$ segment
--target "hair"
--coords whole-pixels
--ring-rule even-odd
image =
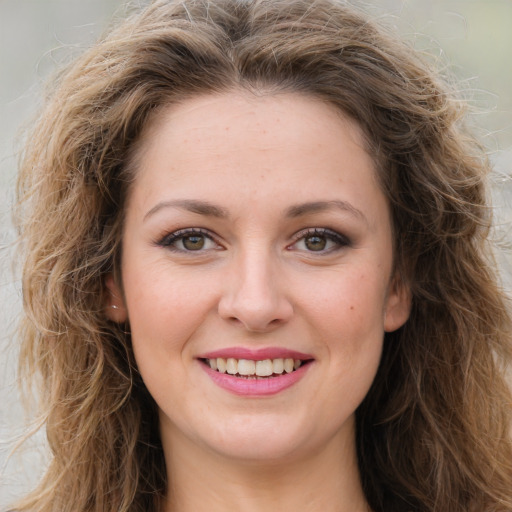
[[[166,490],[166,476],[155,405],[138,374],[126,328],[105,318],[105,277],[113,273],[118,279],[125,203],[137,166],[133,164],[142,132],[162,109],[197,95],[246,90],[258,95],[293,91],[326,102],[360,124],[390,207],[393,225],[396,275],[412,290],[412,312],[403,328],[385,335],[382,359],[375,381],[356,413],[358,463],[365,495],[374,512],[425,512],[512,511],[511,394],[505,376],[511,360],[511,314],[505,293],[501,290],[488,240],[491,221],[485,185],[490,166],[484,152],[465,127],[463,103],[410,46],[344,2],[333,0],[160,0],[128,18],[60,75],[29,136],[20,169],[16,217],[22,243],[24,316],[20,329],[22,374],[27,382],[37,379],[52,459],[38,488],[18,505],[17,511],[136,512],[156,511]]]

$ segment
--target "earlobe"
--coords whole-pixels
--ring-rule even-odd
[[[105,296],[105,315],[110,320],[117,323],[122,323],[127,321],[128,317],[126,308],[120,287],[116,283],[111,273],[105,278],[105,287],[106,291]]]
[[[400,279],[396,277],[392,279],[387,299],[384,317],[384,332],[392,332],[403,326],[408,319],[411,311],[412,303],[412,299],[410,287]]]

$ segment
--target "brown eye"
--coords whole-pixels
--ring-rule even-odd
[[[308,228],[296,234],[296,242],[289,246],[289,249],[311,253],[318,253],[318,255],[322,255],[334,252],[345,248],[351,246],[351,240],[346,236],[327,228]]]
[[[326,237],[315,235],[312,236],[305,237],[304,242],[307,249],[311,251],[321,251],[325,250],[327,243]]]
[[[215,241],[211,235],[207,232],[203,233],[201,229],[184,229],[171,233],[158,242],[158,245],[177,252],[187,253],[196,252],[202,252],[221,248]]]
[[[202,235],[191,235],[187,236],[183,236],[182,241],[183,247],[187,250],[193,251],[202,249],[205,245],[205,237]]]

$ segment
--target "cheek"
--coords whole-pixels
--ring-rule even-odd
[[[333,379],[343,383],[344,389],[350,389],[362,399],[373,379],[379,364],[384,336],[384,308],[387,284],[378,273],[360,272],[351,272],[344,275],[340,272],[336,279],[327,280],[323,290],[318,290],[314,297],[309,296],[309,328],[312,328],[311,337],[317,341],[318,350],[324,351],[331,363],[330,371],[334,372]]]
[[[385,292],[385,284],[375,273],[351,272],[340,272],[324,281],[324,286],[308,299],[309,306],[306,327],[310,339],[315,340],[316,349],[320,361],[325,362],[319,384],[320,390],[318,394],[324,397],[324,404],[327,415],[321,419],[324,425],[331,425],[334,430],[354,412],[364,399],[374,379],[380,362],[384,337],[383,320],[383,307]]]
[[[341,333],[358,332],[362,333],[376,329],[383,332],[383,326],[387,283],[379,272],[369,272],[350,270],[340,271],[323,280],[322,286],[316,288],[310,287],[302,302],[316,318],[316,324],[331,326],[331,331]]]
[[[133,343],[136,356],[144,357],[144,352],[148,351],[148,357],[158,358],[160,354],[186,349],[187,343],[212,309],[215,300],[212,296],[212,291],[216,288],[203,277],[194,278],[189,274],[186,279],[182,279],[179,272],[174,272],[158,270],[153,266],[151,273],[141,274],[128,273],[125,282],[125,290],[128,314]]]
[[[131,296],[127,295],[128,312],[134,355],[137,366],[143,380],[150,393],[158,404],[166,404],[169,408],[178,407],[182,400],[181,393],[173,393],[168,390],[179,390],[175,382],[185,382],[188,366],[192,357],[193,340],[209,310],[208,294],[200,294],[191,286],[180,286],[179,282],[172,283],[161,278],[152,282],[151,286],[141,286],[132,288],[137,291]]]

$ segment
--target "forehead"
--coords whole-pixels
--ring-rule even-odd
[[[313,200],[338,200],[340,194],[349,194],[356,203],[365,196],[380,195],[373,159],[366,150],[365,139],[359,126],[331,105],[314,98],[294,93],[255,96],[249,93],[230,92],[195,97],[163,109],[149,125],[138,144],[135,168],[136,172],[132,191],[146,202],[168,199],[187,199],[192,198],[211,201],[212,195],[224,193],[231,200],[243,190],[250,191],[250,201],[268,204],[272,197],[277,201],[309,202]],[[383,196],[373,203],[382,203]]]
[[[238,148],[247,147],[247,138],[258,132],[262,144],[262,135],[268,135],[268,144],[273,147],[294,137],[298,139],[305,135],[320,145],[336,144],[336,134],[325,137],[327,132],[321,129],[327,124],[343,124],[346,132],[356,144],[370,154],[369,146],[362,130],[358,123],[350,118],[333,105],[313,96],[296,92],[264,93],[259,94],[240,90],[235,90],[222,93],[198,95],[160,108],[147,124],[140,137],[134,153],[139,161],[146,151],[158,144],[161,138],[171,135],[176,142],[190,146],[195,143],[212,144],[212,152],[216,151],[217,137],[222,134],[226,142]],[[313,129],[319,136],[314,138]]]

